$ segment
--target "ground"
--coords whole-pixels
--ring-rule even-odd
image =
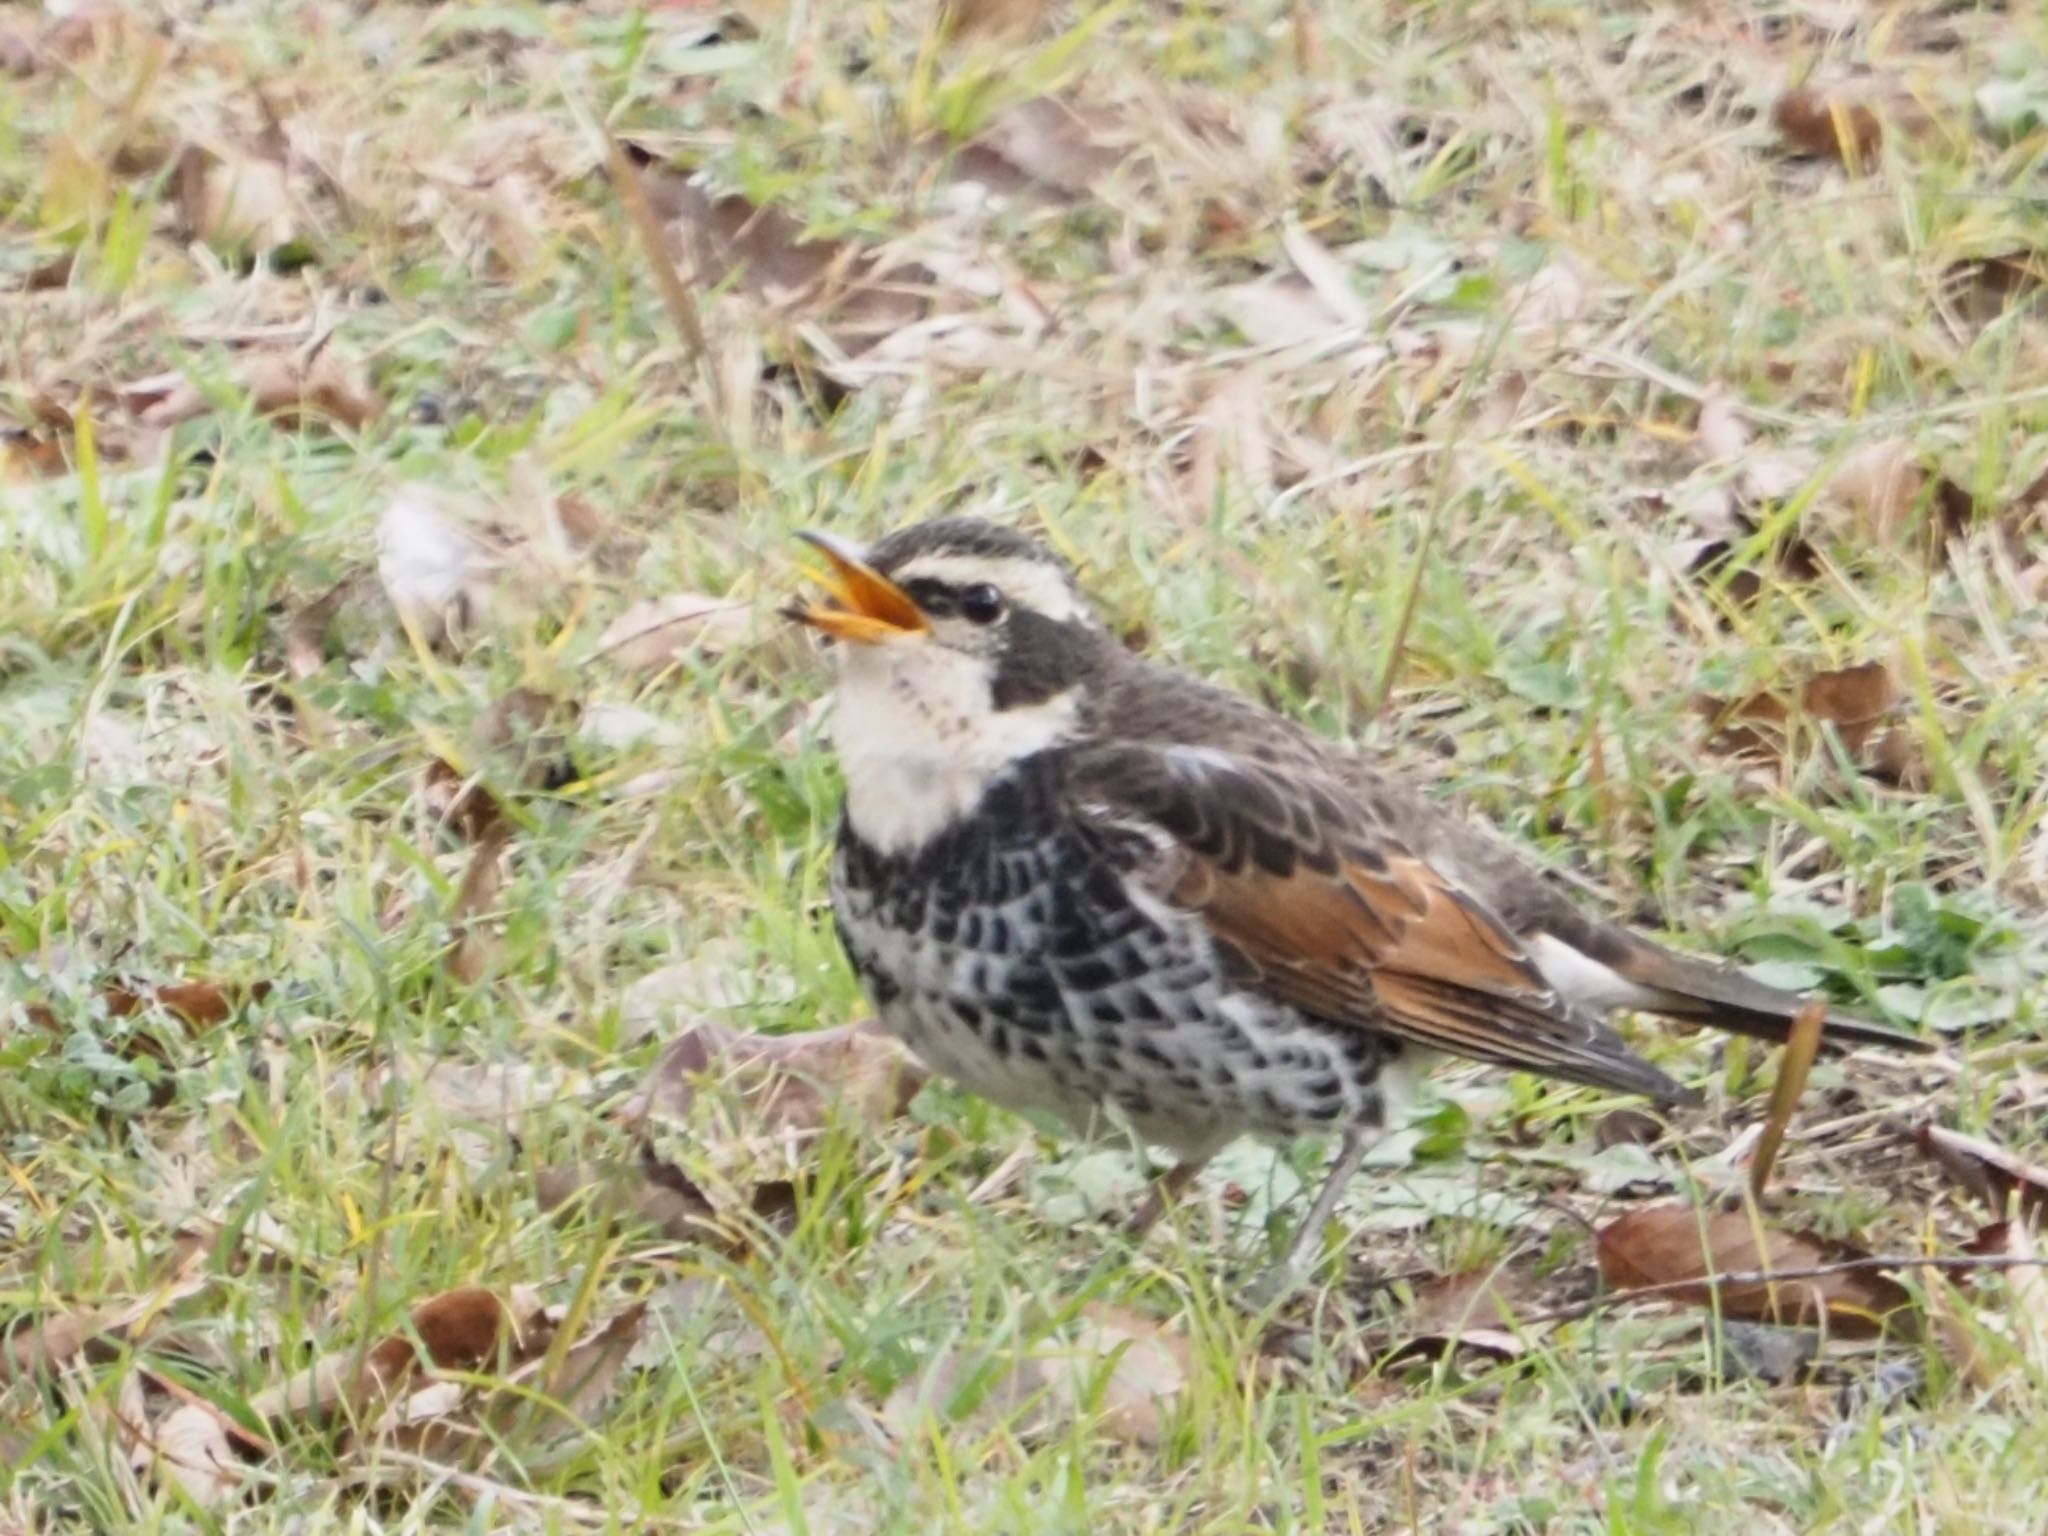
[[[2048,785],[2048,492],[2048,12],[2023,4],[1139,3],[803,6],[77,0],[0,10],[0,1326],[0,1522],[26,1530],[1355,1531],[2037,1531],[2048,1492],[2048,1294],[2006,1193],[2047,1205]],[[1044,529],[1135,644],[1245,688],[1462,799],[1600,902],[1672,939],[1930,1036],[1938,1055],[1821,1057],[1761,1196],[1739,1207],[1779,1057],[1635,1020],[1638,1047],[1705,1097],[1663,1120],[1592,1092],[1453,1069],[1356,1182],[1310,1287],[1265,1315],[1234,1300],[1283,1235],[1325,1148],[1237,1149],[1142,1248],[1116,1229],[1143,1189],[1131,1148],[1083,1147],[894,1067],[866,1014],[824,909],[836,790],[818,659],[776,612],[803,585],[800,528],[857,536],[954,509]],[[1698,1272],[1700,1232],[1724,1269],[1930,1252],[1964,1264],[1831,1279],[1821,1301],[1633,1289]],[[1926,1126],[1998,1144],[1929,1158]]]

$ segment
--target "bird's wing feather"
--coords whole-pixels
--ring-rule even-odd
[[[1155,852],[1145,875],[1159,895],[1202,918],[1247,985],[1332,1023],[1375,1029],[1466,1057],[1664,1098],[1683,1098],[1685,1090],[1633,1055],[1606,1024],[1569,1004],[1546,981],[1521,942],[1477,898],[1347,802],[1340,782],[1294,761],[1277,768],[1216,749],[1121,743],[1078,751],[1069,771],[1072,792],[1126,824],[1134,818],[1152,830]]]

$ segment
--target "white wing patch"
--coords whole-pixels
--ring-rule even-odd
[[[1575,1005],[1600,1013],[1623,1009],[1654,1008],[1659,994],[1624,977],[1552,935],[1540,934],[1526,948],[1545,981],[1559,994]]]

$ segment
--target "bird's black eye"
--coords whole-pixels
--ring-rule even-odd
[[[971,622],[982,625],[993,623],[1003,613],[1004,601],[1001,592],[993,585],[981,583],[969,587],[961,592],[959,602],[961,614]]]

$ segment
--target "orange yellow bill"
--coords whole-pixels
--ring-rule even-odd
[[[825,556],[829,569],[813,573],[832,599],[829,604],[807,604],[794,612],[798,620],[835,638],[859,644],[876,644],[928,632],[929,625],[914,601],[901,588],[871,567],[857,547],[829,535],[808,531],[799,536]]]

